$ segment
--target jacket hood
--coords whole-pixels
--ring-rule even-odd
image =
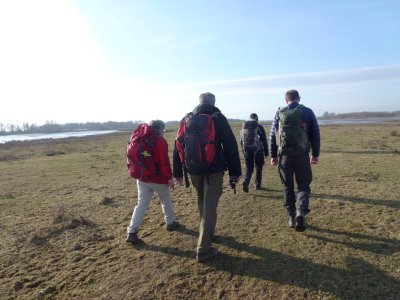
[[[197,114],[201,113],[202,114],[206,114],[211,115],[217,112],[221,113],[220,112],[220,111],[217,107],[207,104],[200,104],[194,108],[192,112],[193,114]]]

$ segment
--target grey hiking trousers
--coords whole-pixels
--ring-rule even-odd
[[[214,236],[217,218],[217,210],[219,199],[222,194],[223,173],[214,173],[208,175],[208,180],[206,175],[190,175],[192,183],[197,192],[198,203],[198,207],[200,218],[200,222],[199,235],[197,247],[197,253],[201,254],[207,252],[211,246],[211,241]]]
[[[164,219],[167,225],[172,223],[175,219],[175,214],[170,193],[168,184],[149,183],[138,180],[137,179],[138,200],[137,204],[134,209],[131,220],[130,224],[127,229],[127,233],[133,233],[137,232],[142,222],[151,200],[153,196],[154,192],[158,195],[164,215]]]

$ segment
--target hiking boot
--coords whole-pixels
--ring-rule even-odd
[[[293,217],[289,217],[289,219],[288,223],[290,228],[295,228],[296,226],[296,219]]]
[[[297,212],[296,217],[296,221],[295,230],[299,232],[301,232],[305,231],[305,217],[304,213],[300,212]]]
[[[138,238],[137,233],[137,232],[133,233],[128,233],[126,240],[126,242],[131,243],[134,245],[136,245],[144,243],[142,239]]]
[[[166,227],[167,231],[174,231],[176,229],[180,226],[180,223],[178,221],[174,220],[172,223],[167,225]]]
[[[221,237],[217,235],[212,235],[210,239],[212,241],[210,242],[216,243],[220,243],[221,241]]]
[[[262,190],[262,187],[259,185],[257,185],[256,188],[256,190]]]
[[[243,186],[243,191],[247,193],[249,192],[249,187],[248,183],[245,183],[244,181]]]
[[[220,251],[216,248],[210,247],[210,248],[207,252],[203,253],[198,253],[196,256],[196,260],[199,262],[204,262],[220,254]]]

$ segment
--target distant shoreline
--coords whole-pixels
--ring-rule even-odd
[[[24,134],[24,133],[9,135],[4,135],[0,136],[0,144],[4,144],[14,142],[36,141],[39,140],[56,140],[70,138],[81,138],[94,136],[105,135],[115,133],[121,131],[115,130],[99,130],[97,131],[76,131],[66,132],[48,133],[44,133]]]
[[[119,133],[126,132],[131,132],[131,130],[101,130],[93,131],[89,130],[85,131],[77,131],[65,132],[50,133],[30,134],[25,134],[23,133],[7,135],[0,135],[0,145],[15,142],[37,141],[40,140],[56,140],[68,138],[82,138],[102,135]],[[360,118],[346,119],[339,118],[331,119],[318,119],[319,126],[340,125],[363,125],[380,124],[395,123],[400,122],[400,116],[395,117],[370,118],[358,119]],[[265,126],[270,126],[272,123],[272,121],[260,121],[260,125],[261,124]],[[240,123],[244,121],[237,120],[230,122],[235,128],[234,124]]]

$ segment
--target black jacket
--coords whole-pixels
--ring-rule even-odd
[[[207,104],[199,104],[192,112],[194,115],[200,113],[210,115],[217,113],[214,118],[215,129],[216,133],[215,141],[216,153],[216,160],[214,164],[209,167],[209,174],[223,172],[228,169],[229,176],[241,176],[241,165],[237,143],[236,139],[226,118],[217,107]],[[173,177],[178,178],[183,178],[183,165],[181,161],[176,147],[175,146],[173,156]],[[203,175],[201,174],[193,174],[196,175]]]

